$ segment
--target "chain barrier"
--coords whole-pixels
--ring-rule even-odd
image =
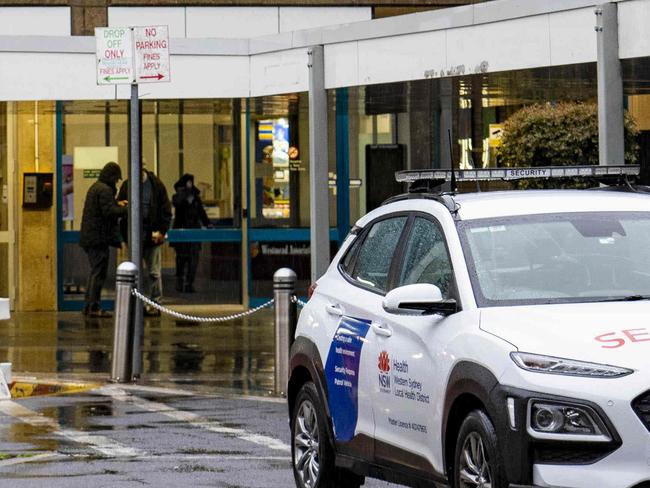
[[[294,303],[298,306],[302,308],[303,307],[308,303],[306,302],[301,300],[295,295],[294,294],[291,298],[292,303]]]
[[[206,317],[202,317],[185,314],[179,312],[165,307],[147,297],[140,293],[137,289],[133,288],[132,293],[133,295],[147,305],[163,313],[182,320],[197,322],[215,323],[224,322],[241,318],[251,315],[265,308],[269,307],[274,304],[274,299],[272,299],[259,306],[249,310],[226,316],[214,317],[216,316]]]

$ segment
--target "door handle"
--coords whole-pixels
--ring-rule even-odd
[[[331,315],[337,316],[341,316],[343,315],[343,311],[339,304],[329,304],[327,305],[326,306],[326,311]]]
[[[392,331],[387,325],[375,322],[371,322],[371,326],[373,330],[377,335],[385,337],[389,337],[392,336]]]

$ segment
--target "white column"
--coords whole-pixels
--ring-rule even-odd
[[[323,46],[315,46],[309,49],[309,107],[310,199],[311,278],[312,283],[325,273],[330,261],[329,223],[328,157],[328,126],[327,95],[324,82],[324,51]]]
[[[599,165],[617,165],[624,164],[624,127],[623,86],[620,61],[618,50],[618,15],[616,3],[608,3],[598,6],[595,12],[597,21],[596,31],[597,39],[597,65],[598,99],[599,147]]]

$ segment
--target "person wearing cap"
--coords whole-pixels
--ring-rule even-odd
[[[174,185],[175,193],[171,199],[175,210],[173,229],[199,229],[203,227],[209,228],[213,227],[204,208],[200,195],[200,191],[194,184],[194,175],[188,173],[183,175]],[[171,244],[176,250],[176,290],[180,292],[195,293],[194,283],[201,249],[201,242],[178,242]]]
[[[84,205],[80,233],[80,245],[87,255],[90,267],[90,273],[88,279],[85,296],[84,315],[92,317],[110,317],[111,313],[100,308],[101,292],[107,275],[110,253],[110,247],[121,247],[121,240],[119,230],[119,218],[127,216],[127,200],[116,201],[115,197],[117,190],[117,184],[121,177],[121,168],[116,162],[109,162],[102,169],[98,179],[88,190]]]

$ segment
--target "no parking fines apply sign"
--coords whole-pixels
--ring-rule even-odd
[[[135,59],[136,83],[162,82],[170,81],[168,26],[146,26],[144,27],[134,27],[133,32],[135,55]]]
[[[143,26],[141,27],[112,27],[95,29],[97,66],[97,81],[98,85],[162,82],[170,81],[168,26]]]

